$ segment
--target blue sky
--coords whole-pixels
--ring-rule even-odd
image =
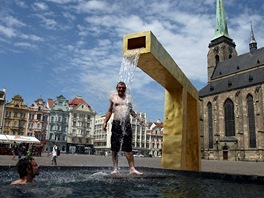
[[[31,105],[37,99],[42,97],[46,102],[48,98],[54,99],[61,94],[71,101],[75,96],[80,95],[86,100],[97,113],[106,113],[109,103],[109,95],[114,89],[118,80],[118,75],[122,60],[122,35],[151,30],[159,41],[198,90],[207,84],[207,59],[208,45],[214,36],[215,24],[215,0],[191,0],[187,1],[179,0],[114,0],[98,1],[76,0],[0,0],[0,90],[6,88],[8,102],[15,94],[20,94],[27,105]],[[239,54],[247,53],[250,39],[250,21],[252,21],[256,40],[259,48],[264,46],[264,2],[259,0],[225,0],[224,4],[227,17],[229,34],[236,44],[236,48]],[[148,121],[163,120],[164,89],[137,67],[131,89],[135,111],[147,112]]]

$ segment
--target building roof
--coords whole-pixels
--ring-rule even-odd
[[[75,98],[68,103],[70,107],[74,107],[73,108],[78,106],[80,104],[85,104],[90,108],[91,108],[89,104],[81,97],[83,96],[76,96]]]
[[[227,23],[225,11],[224,7],[223,0],[220,0],[216,2],[216,22],[215,31],[215,35],[214,39],[224,36],[230,38],[229,34],[228,33]]]
[[[52,99],[48,99],[48,107],[50,108],[54,106],[54,101]]]
[[[252,53],[247,53],[218,63],[213,74],[211,79],[212,81],[199,91],[199,96],[201,97],[218,94],[220,93],[238,89],[251,86],[258,85],[264,83],[264,48],[260,48]]]
[[[147,125],[150,129],[151,130],[156,127],[163,128],[163,123],[159,122],[148,122]]]
[[[218,78],[222,78],[228,75],[237,73],[260,66],[264,64],[264,47],[257,50],[253,53],[246,53],[218,63],[218,64],[215,69],[211,79],[214,80]]]

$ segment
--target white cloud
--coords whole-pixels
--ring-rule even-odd
[[[33,9],[43,11],[45,11],[49,9],[47,5],[48,4],[46,4],[42,2],[36,2],[38,3],[33,3]]]
[[[13,26],[17,27],[21,27],[25,26],[25,24],[19,20],[17,19],[12,16],[9,15],[4,17],[0,20],[3,22],[8,26],[11,27],[15,27]]]
[[[80,1],[78,5],[76,7],[77,11],[83,13],[88,13],[96,11],[96,12],[100,11],[101,12],[110,12],[114,9],[115,10],[114,6],[113,6],[106,1],[95,1],[91,0],[93,1]]]
[[[35,50],[36,46],[30,43],[24,42],[18,42],[13,44],[16,46],[26,48],[34,48]]]
[[[44,39],[38,36],[30,34],[26,35],[27,34],[20,34],[19,36],[24,39],[35,41],[44,41]]]
[[[0,26],[0,33],[6,36],[7,37],[12,38],[10,37],[15,37],[16,36],[16,32],[13,28],[5,27],[1,25]]]

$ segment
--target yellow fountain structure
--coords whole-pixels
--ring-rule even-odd
[[[156,38],[151,31],[146,31],[132,34],[124,35],[123,40],[123,54],[130,50],[140,49],[140,56],[138,62],[138,67],[165,88],[164,120],[163,144],[162,151],[162,167],[165,169],[170,169],[196,171],[200,171],[201,167],[201,163],[200,154],[199,113],[198,93],[196,89]]]

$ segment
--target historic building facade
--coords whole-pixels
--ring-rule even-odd
[[[48,132],[49,120],[50,111],[48,107],[47,108],[46,103],[42,98],[38,98],[40,99],[35,100],[33,104],[29,107],[28,127],[27,134],[27,136],[35,136],[37,139],[41,141],[41,143],[45,145],[46,144],[46,140],[48,136]]]
[[[11,102],[7,102],[5,105],[3,116],[4,118],[3,124],[2,131],[3,134],[12,135],[27,135],[27,129],[28,115],[29,111],[27,105],[24,104],[24,102],[23,98],[19,95],[15,95],[12,99],[12,101]]]
[[[163,134],[163,123],[159,120],[156,122],[148,122],[148,127],[146,131],[147,141],[147,145],[148,154],[151,156],[156,157],[160,157],[162,156],[162,152]]]
[[[92,152],[93,146],[92,139],[94,124],[95,117],[96,111],[92,110],[90,105],[80,96],[76,96],[75,98],[68,103],[69,107],[69,128],[67,136],[67,150],[71,153],[77,152],[78,153],[84,153],[91,154]]]
[[[209,45],[208,60],[208,83],[204,88],[199,91],[200,101],[201,145],[202,158],[209,159],[238,160],[253,160],[264,161],[264,155],[263,148],[264,146],[264,81],[264,48],[257,49],[257,43],[254,36],[253,30],[251,25],[251,36],[249,44],[249,52],[238,56],[235,48],[236,44],[228,33],[225,11],[223,5],[223,1],[217,0],[216,9],[216,25],[215,36],[211,41]]]
[[[66,143],[68,128],[69,112],[68,101],[64,96],[60,95],[54,102],[52,99],[48,99],[48,106],[50,109],[50,119],[49,123],[50,123],[49,127],[48,144],[48,151],[51,151],[52,147],[52,142],[55,142],[56,144],[61,150],[62,151],[66,152]]]

